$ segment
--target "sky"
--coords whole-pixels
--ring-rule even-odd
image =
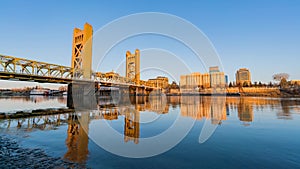
[[[252,81],[268,82],[272,80],[272,75],[281,72],[288,73],[291,79],[300,79],[300,69],[299,65],[300,57],[300,1],[294,0],[244,0],[225,0],[190,1],[168,0],[134,0],[126,1],[118,0],[101,1],[47,0],[43,1],[37,0],[9,0],[0,2],[1,9],[0,14],[0,54],[24,58],[69,66],[71,62],[72,42],[72,34],[75,27],[83,28],[83,24],[87,22],[92,25],[95,32],[116,19],[132,14],[146,12],[156,12],[165,13],[177,16],[193,24],[205,34],[217,51],[225,73],[229,76],[230,81],[235,81],[235,72],[240,68],[248,68],[252,75]],[[132,37],[117,44],[109,53],[105,63],[96,70],[103,72],[120,69],[120,73],[125,72],[116,66],[124,61],[126,50],[133,51],[137,48],[144,50],[151,48],[160,48],[175,54],[188,63],[193,54],[182,45],[173,39],[152,35],[147,35],[143,37]],[[5,88],[37,85],[32,83],[0,81],[0,88]],[[195,72],[205,72],[202,65],[194,62],[187,65]],[[143,61],[146,62],[141,54],[141,69],[143,69]],[[137,23],[127,26],[141,26]]]

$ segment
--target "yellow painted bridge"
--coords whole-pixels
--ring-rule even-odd
[[[36,82],[59,83],[69,83],[73,80],[72,79],[73,68],[70,67],[53,64],[25,59],[21,58],[11,57],[13,56],[0,55],[0,79],[6,80],[10,80],[31,81]]]
[[[53,64],[20,58],[9,56],[4,55],[0,55],[0,79],[5,80],[29,81],[35,82],[46,83],[71,83],[74,81],[95,81],[105,83],[134,85],[134,82],[129,79],[125,77],[120,76],[115,73],[113,75],[107,76],[107,74],[99,72],[92,72],[92,79],[84,79],[81,77],[73,77],[74,68],[69,67],[55,64]]]
[[[27,59],[4,55],[0,55],[0,79],[3,80],[26,81],[32,82],[47,83],[52,83],[69,84],[75,81],[77,82],[84,81],[89,81],[89,82],[93,81],[98,82],[104,84],[132,86],[143,86],[152,88],[156,88],[152,84],[148,84],[146,81],[140,80],[138,85],[132,80],[126,77],[123,77],[116,73],[112,72],[105,73],[97,72],[92,72],[91,79],[85,79],[81,76],[82,77],[75,77],[73,74],[75,68],[54,64],[43,62],[36,61]],[[77,69],[76,72],[81,71]]]
[[[92,35],[93,31],[92,26],[86,23],[83,30],[75,27],[73,34],[73,41],[72,52],[71,67],[54,64],[10,56],[0,54],[0,79],[5,80],[28,81],[44,83],[55,83],[70,84],[77,81],[92,82],[97,82],[102,84],[100,85],[112,85],[131,86],[153,88],[161,88],[162,86],[160,80],[162,79],[150,80],[146,81],[140,80],[140,51],[137,49],[132,55],[128,50],[126,53],[126,73],[125,77],[121,76],[117,73],[113,72],[104,73],[92,71]],[[169,83],[164,78],[164,83]]]

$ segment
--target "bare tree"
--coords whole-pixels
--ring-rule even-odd
[[[280,87],[283,88],[287,88],[288,87],[288,83],[286,79],[287,78],[282,78],[280,82]]]
[[[285,73],[277,73],[279,74],[274,74],[273,76],[273,80],[278,81],[279,82],[283,79],[287,80],[289,78],[289,74]]]

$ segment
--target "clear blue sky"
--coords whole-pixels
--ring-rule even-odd
[[[239,0],[180,1],[172,0],[144,0],[118,1],[114,0],[100,1],[76,1],[72,0],[66,1],[54,0],[42,1],[38,0],[18,1],[14,0],[0,1],[0,38],[0,53],[8,55],[59,64],[66,65],[70,65],[71,57],[72,35],[74,27],[82,27],[85,22],[91,23],[95,31],[113,20],[126,15],[143,12],[157,12],[168,13],[176,15],[189,21],[195,25],[206,34],[213,44],[218,52],[224,67],[225,73],[229,75],[229,81],[234,80],[234,75],[237,69],[244,67],[249,68],[252,74],[252,81],[260,81],[267,82],[271,81],[273,73],[285,72],[289,74],[291,79],[300,79],[300,68],[299,64],[300,58],[300,1],[296,0],[247,0],[243,1]],[[16,83],[7,83],[0,80],[0,87],[16,86]],[[135,46],[131,46],[130,49],[139,48],[138,44]],[[126,51],[120,51],[125,54]]]

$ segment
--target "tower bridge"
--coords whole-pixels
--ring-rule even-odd
[[[0,80],[9,80],[28,81],[44,83],[52,83],[69,84],[75,82],[99,82],[105,85],[109,84],[124,85],[144,86],[145,87],[157,88],[158,87],[140,79],[140,53],[138,49],[132,55],[129,50],[126,53],[126,75],[123,77],[116,73],[112,72],[104,73],[92,71],[92,39],[93,31],[92,26],[86,23],[83,30],[75,27],[73,34],[72,57],[71,62],[71,66],[66,66],[27,59],[4,55],[0,55]]]
[[[73,32],[72,55],[71,66],[66,66],[21,58],[10,56],[0,54],[0,79],[4,80],[27,81],[43,83],[51,83],[68,84],[68,100],[73,100],[72,98],[74,94],[81,95],[87,94],[91,91],[98,91],[101,86],[112,87],[118,87],[123,92],[136,95],[147,95],[153,90],[161,90],[162,87],[152,82],[140,80],[140,52],[138,49],[133,53],[126,51],[126,73],[125,78],[114,72],[101,73],[92,71],[92,41],[93,29],[90,24],[86,23],[83,29],[75,28]],[[79,90],[71,92],[74,88]],[[68,105],[73,105],[68,101]]]

